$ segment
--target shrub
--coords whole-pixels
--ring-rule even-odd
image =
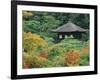
[[[42,51],[39,53],[39,57],[46,58],[47,60],[48,57],[48,53],[44,51]]]
[[[37,50],[35,49],[40,50],[41,50],[48,45],[46,41],[42,39],[39,35],[35,34],[30,33],[32,32],[25,33],[27,32],[23,32],[23,47],[25,52],[31,52]]]
[[[86,54],[81,54],[81,56],[80,65],[86,66],[84,65],[89,65],[89,54],[88,53]]]
[[[49,68],[51,64],[51,62],[45,58],[37,56],[38,55],[34,55],[30,54],[32,55],[28,54],[24,54],[23,57],[23,68],[39,68],[49,66]],[[50,64],[50,65],[49,65],[49,64]]]
[[[31,64],[32,66],[34,64],[34,60],[33,60],[31,55],[25,53],[23,56],[23,68],[31,68]]]
[[[80,53],[74,50],[70,50],[69,52],[65,53],[65,65],[70,66],[74,66],[79,65],[80,61]]]
[[[60,67],[65,66],[64,63],[64,59],[62,55],[58,55],[60,56],[57,56],[51,60],[52,62],[53,67]]]
[[[63,44],[65,49],[70,50],[68,49],[73,49],[80,50],[83,46],[82,42],[76,39],[68,37],[68,38],[65,39],[61,41],[61,44]]]
[[[80,65],[85,65],[83,66],[88,65],[89,65],[89,46],[87,46],[81,49],[81,56]]]
[[[55,40],[51,37],[46,37],[45,35],[45,40],[47,41],[49,46],[50,46],[54,45],[53,41]]]
[[[60,44],[55,44],[57,45],[54,45],[50,47],[49,46],[48,54],[48,58],[51,59],[55,58],[57,56],[62,56],[64,53],[64,48],[62,48],[58,45]]]
[[[82,48],[81,51],[83,53],[89,53],[89,46]]]

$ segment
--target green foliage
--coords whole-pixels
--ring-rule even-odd
[[[44,49],[44,48],[48,46],[47,42],[38,35],[36,34],[32,34],[31,32],[25,33],[27,32],[23,32],[23,48],[25,52],[39,51]]]
[[[32,55],[26,54],[24,54],[23,64],[24,62],[26,66],[27,64],[28,66],[28,68],[37,68],[44,67],[48,67],[52,66],[52,62],[44,58],[36,56],[37,55],[30,54]]]
[[[53,41],[55,40],[51,37],[45,37],[45,39],[48,43],[48,46],[50,46],[54,45]]]
[[[83,47],[83,43],[80,41],[76,39],[72,38],[67,38],[63,40],[62,40],[60,44],[64,45],[61,47],[64,47],[66,50],[73,49],[79,50],[80,49]]]
[[[61,26],[69,21],[71,21],[77,25],[83,28],[88,29],[89,29],[89,14],[85,14],[73,13],[66,13],[52,12],[45,12],[31,11],[23,11],[24,15],[23,13],[23,31],[27,32],[31,32],[35,33],[34,32],[42,36],[42,37],[46,36],[47,37],[55,37],[55,34],[52,33],[51,30],[55,29],[60,26]],[[85,36],[89,34],[89,33],[85,34],[83,35]],[[40,34],[42,33],[43,35]],[[87,38],[86,36],[85,38]]]
[[[52,60],[52,65],[55,67],[60,67],[65,66],[64,61],[64,56],[60,55],[58,57],[57,55],[54,59],[53,57],[52,59],[51,62]]]
[[[50,47],[49,48],[49,52],[48,53],[49,59],[51,59],[56,58],[54,57],[61,55],[59,56],[63,55],[64,51],[65,50],[58,45],[54,45]]]
[[[51,67],[58,67],[69,66],[70,62],[72,63],[71,65],[74,66],[74,61],[75,63],[75,65],[80,65],[84,66],[85,65],[89,65],[89,14],[72,13],[68,13],[52,12],[48,12],[30,11],[23,11],[23,46],[24,51],[23,52],[23,68],[34,68]],[[64,24],[68,22],[69,21],[71,21],[77,25],[88,30],[86,33],[82,34],[83,38],[81,41],[72,37],[68,37],[62,40],[58,43],[53,43],[55,42],[54,39],[57,35],[57,34],[52,32],[51,30],[55,29]],[[71,50],[74,50],[74,52],[71,52]],[[78,63],[77,60],[77,55],[78,57]],[[73,61],[73,57],[75,58]],[[78,36],[80,35],[75,35]],[[65,59],[66,56],[66,61]],[[76,59],[76,63],[75,61]],[[82,41],[83,40],[85,41]],[[76,52],[77,51],[79,52]]]
[[[23,31],[28,32],[33,32],[34,33],[41,30],[40,23],[39,21],[31,20],[27,21],[23,20]]]
[[[81,54],[80,66],[81,65],[85,65],[83,66],[88,65],[89,65],[89,53],[85,53],[87,54]]]

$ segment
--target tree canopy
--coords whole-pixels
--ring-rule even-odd
[[[42,37],[45,36],[49,36],[47,37],[52,36],[52,37],[56,34],[51,34],[51,30],[54,29],[55,29],[60,26],[68,22],[69,21],[70,21],[79,26],[85,29],[88,29],[89,31],[89,14],[74,13],[68,13],[54,12],[47,12],[33,11],[23,11],[23,31],[28,32],[36,33],[42,36]]]

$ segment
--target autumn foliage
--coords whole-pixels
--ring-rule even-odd
[[[47,46],[48,45],[46,41],[42,39],[39,35],[31,33],[32,32],[23,32],[23,47],[26,52],[28,52],[36,50],[38,48],[42,48]]]
[[[55,67],[70,66],[76,66],[89,65],[89,45],[81,46],[82,44],[81,45],[80,41],[72,39],[66,40],[66,39],[59,43],[50,45],[48,44],[47,40],[46,40],[37,34],[29,32],[23,32],[23,50],[24,48],[23,55],[23,67],[24,69],[33,68],[51,67]]]
[[[80,53],[74,50],[71,50],[66,53],[65,54],[65,64],[68,66],[74,66],[79,65],[80,61]]]

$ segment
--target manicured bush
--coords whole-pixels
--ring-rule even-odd
[[[87,46],[81,49],[81,56],[80,65],[85,65],[83,66],[88,65],[89,65],[89,56],[90,56],[89,52],[90,54],[89,50],[89,46]]]
[[[23,68],[36,68],[47,67],[51,67],[52,66],[52,62],[47,59],[36,55],[30,54],[24,54],[23,57]]]
[[[34,33],[28,32],[23,32],[23,50],[24,48],[23,55],[23,66],[24,70],[26,68],[35,68],[52,67],[61,67],[65,66],[63,67],[70,66],[80,66],[78,65],[82,66],[89,65],[89,41],[85,42],[84,43],[78,40],[73,38],[69,38],[65,39],[60,42],[55,44],[54,42],[53,44],[53,38],[48,37],[40,38],[42,37]]]
[[[65,65],[70,66],[78,66],[80,62],[80,53],[74,50],[70,50],[69,52],[65,53]]]
[[[55,58],[57,56],[62,56],[63,55],[65,50],[63,49],[65,48],[62,48],[58,45],[60,44],[55,44],[57,45],[54,45],[50,47],[49,46],[48,54],[48,58],[51,59]]]
[[[23,32],[23,47],[25,52],[31,52],[37,50],[41,50],[45,47],[47,47],[47,45],[48,45],[46,41],[39,36],[39,35],[31,33],[32,32],[25,33],[27,32]]]

